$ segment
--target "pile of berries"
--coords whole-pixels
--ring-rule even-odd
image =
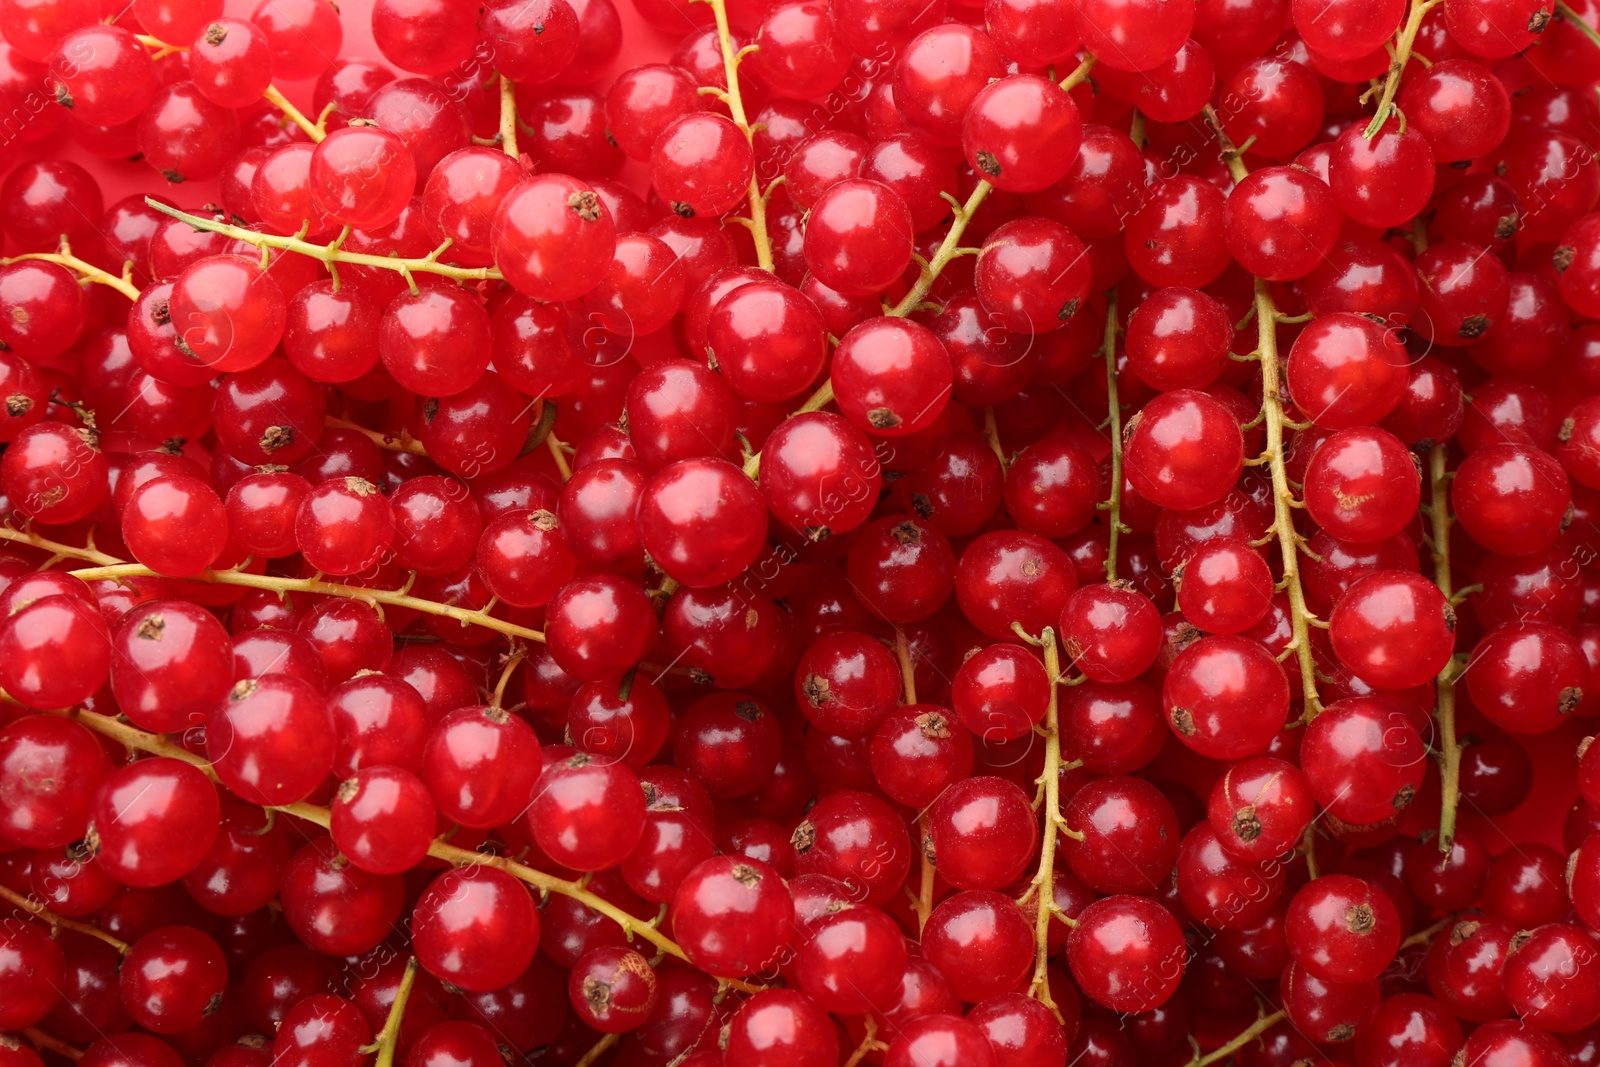
[[[1600,0],[630,0],[667,60],[618,72],[623,23],[612,0],[380,0],[369,13],[380,60],[343,56],[340,13],[330,0],[264,0],[247,20],[205,0],[0,0],[0,121],[15,163],[0,185],[0,993],[0,1067],[862,1067],[1576,1067],[1600,1063],[1600,752],[1579,721],[1600,710]],[[1541,770],[1579,791],[1563,828],[1516,841],[1493,824],[1530,798],[1535,767],[1521,737],[1560,730],[1559,764]],[[82,151],[140,174],[147,190],[106,207]]]

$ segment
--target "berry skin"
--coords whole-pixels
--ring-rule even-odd
[[[1159,506],[1185,511],[1211,504],[1221,498],[1237,479],[1244,461],[1243,437],[1234,416],[1219,402],[1199,391],[1180,390],[1161,395],[1147,405],[1128,430],[1126,453],[1127,473],[1134,488]]]
[[[675,935],[693,964],[714,975],[735,976],[755,973],[772,963],[789,946],[794,905],[778,873],[760,862],[738,857],[716,857],[697,866],[682,883],[672,905]]]
[[[1268,755],[1244,760],[1233,765],[1214,785],[1207,806],[1207,818],[1223,848],[1245,859],[1263,863],[1281,857],[1299,840],[1314,813],[1314,803],[1303,773],[1294,765]]]
[[[492,229],[494,262],[518,291],[544,301],[568,300],[581,296],[601,281],[611,262],[617,230],[608,210],[589,186],[567,175],[549,174],[532,177],[516,187],[500,202]]]
[[[1185,968],[1186,951],[1180,927],[1170,913],[1155,902],[1142,897],[1114,896],[1102,898],[1080,913],[1068,941],[1068,961],[1081,988],[1098,1003],[1114,1011],[1149,1011],[1166,1002],[1176,990]]]
[[[1178,52],[1194,24],[1195,14],[1187,5],[1165,3],[1160,0],[1092,0],[1077,7],[1077,30],[1088,51],[1114,70],[1145,71],[1159,66]]]
[[[169,926],[148,933],[134,944],[120,971],[121,996],[132,1017],[140,1025],[159,1033],[178,1033],[200,1024],[213,1012],[227,982],[227,969],[221,949],[209,936],[188,926]]]
[[[538,945],[540,920],[527,886],[505,873],[492,868],[469,866],[441,874],[423,893],[412,918],[413,936],[418,962],[434,976],[463,989],[481,992],[501,988],[517,978],[531,962]]]
[[[90,830],[98,836],[97,861],[121,883],[134,886],[160,886],[184,876],[200,862],[219,831],[220,805],[215,787],[197,768],[177,760],[166,757],[144,760],[118,770],[104,779],[95,795],[89,818]]]
[[[1359,879],[1340,874],[1319,878],[1298,892],[1290,903],[1285,930],[1290,949],[1300,967],[1324,981],[1355,985],[1376,978],[1391,963],[1401,938],[1400,917],[1389,897],[1381,890]]]
[[[207,749],[219,778],[233,793],[250,802],[265,805],[283,805],[306,798],[332,770],[335,742],[333,725],[321,692],[307,682],[289,675],[271,674],[238,682],[210,713],[206,726]]]
[[[1242,636],[1216,636],[1203,638],[1183,650],[1168,668],[1163,693],[1166,718],[1180,741],[1203,755],[1218,759],[1235,759],[1261,752],[1278,732],[1288,717],[1289,689],[1285,674],[1263,646]]]
[[[1077,153],[1083,129],[1076,105],[1065,91],[1048,79],[1029,74],[1014,74],[993,82],[977,94],[968,109],[962,123],[962,150],[969,165],[997,188],[1008,193],[1029,193],[1043,190],[1063,177]]]
[[[603,870],[616,865],[631,852],[642,834],[645,815],[645,799],[635,774],[623,763],[580,754],[552,764],[539,779],[526,818],[538,845],[558,864],[575,870]]]
[[[913,226],[911,214],[900,195],[884,184],[856,178],[835,183],[820,196],[810,210],[804,244],[805,264],[822,283],[844,296],[861,296],[879,293],[897,280],[911,261]]]
[[[1090,264],[1082,245],[1069,229],[1048,219],[1019,219],[1002,225],[989,236],[979,256],[974,279],[980,302],[990,316],[1014,333],[1047,334],[1077,314],[1089,290],[1091,278]]]
[[[832,379],[841,412],[857,427],[883,436],[898,437],[929,427],[947,404],[953,375],[949,354],[931,331],[909,320],[880,317],[860,323],[843,337],[833,356]]]
[[[1488,549],[1507,555],[1522,555],[1541,550],[1554,542],[1566,524],[1571,503],[1571,489],[1565,470],[1553,458],[1536,448],[1506,442],[1479,449],[1465,460],[1452,483],[1451,504],[1470,536]]]
[[[89,820],[95,789],[112,771],[111,762],[88,729],[72,721],[43,714],[19,718],[0,732],[0,766],[6,771],[0,779],[0,833],[26,847],[45,849],[64,847],[82,836]]]
[[[1449,661],[1454,649],[1455,613],[1436,586],[1412,572],[1381,571],[1358,581],[1344,593],[1330,620],[1330,636],[1341,661],[1364,680],[1386,689],[1404,689],[1429,682]]]
[[[1410,804],[1424,776],[1426,755],[1422,740],[1406,711],[1384,696],[1346,698],[1326,707],[1307,728],[1301,751],[1301,764],[1314,797],[1328,812],[1355,826],[1387,820]]]
[[[978,1001],[1014,988],[1028,971],[1033,941],[1026,917],[1014,901],[1002,894],[988,891],[967,891],[953,894],[935,908],[924,931],[924,950],[927,956],[949,979],[962,1000]]]
[[[630,1031],[642,1025],[650,1015],[657,1001],[658,982],[655,972],[644,957],[630,949],[614,946],[602,946],[591,950],[579,959],[569,978],[568,993],[574,1009],[585,1022],[603,1032],[618,1033]]]
[[[1287,372],[1289,385],[1297,405],[1319,426],[1333,431],[1377,422],[1396,408],[1405,393],[1409,358],[1397,334],[1360,315],[1340,312],[1314,319],[1296,340],[1290,352]]]

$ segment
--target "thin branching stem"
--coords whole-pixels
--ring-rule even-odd
[[[712,9],[727,88],[716,94],[727,106],[732,120],[753,144],[754,133],[743,102],[738,70],[749,50],[738,50],[734,46],[725,0],[701,0]],[[761,190],[758,175],[752,174],[747,199],[749,212],[748,227],[754,244],[758,266],[769,273],[775,267],[766,218],[766,199]]]
[[[533,642],[544,643],[543,632],[496,618],[486,612],[427,600],[398,590],[372,589],[313,578],[298,579],[233,570],[208,570],[198,580],[285,593],[296,592],[339,597],[365,602],[372,606],[396,607],[454,619],[464,625],[474,625]],[[122,563],[114,565],[77,570],[71,573],[86,581],[158,576],[158,572],[137,563]]]
[[[328,136],[322,125],[309,119],[273,85],[268,85],[263,94],[264,98],[278,108],[286,117],[303,131],[313,142],[320,142]]]
[[[1396,38],[1391,51],[1391,61],[1385,80],[1376,112],[1364,131],[1364,136],[1369,139],[1375,136],[1396,110],[1394,101],[1399,89],[1405,67],[1412,56],[1412,52],[1425,15],[1442,0],[1412,0],[1409,16]]]
[[[1063,768],[1060,746],[1059,719],[1059,696],[1061,672],[1059,649],[1053,628],[1045,627],[1035,642],[1042,647],[1045,668],[1052,681],[1043,729],[1045,745],[1044,767],[1038,781],[1043,793],[1043,829],[1038,867],[1029,889],[1036,912],[1036,962],[1029,993],[1061,1018],[1050,991],[1048,978],[1049,930],[1052,919],[1072,924],[1055,903],[1055,859],[1058,834],[1082,838],[1067,826],[1060,812],[1060,775]]]
[[[1296,504],[1286,473],[1284,439],[1285,423],[1282,398],[1281,367],[1277,347],[1276,309],[1267,283],[1257,279],[1256,296],[1266,434],[1266,454],[1269,458],[1274,504],[1274,531],[1278,539],[1282,559],[1283,587],[1289,599],[1292,632],[1291,645],[1299,667],[1304,718],[1308,720],[1320,713],[1322,705],[1318,691],[1315,665],[1309,631],[1313,614],[1308,608],[1300,577],[1300,539],[1294,524],[1293,510]]]
[[[73,1061],[80,1061],[85,1051],[37,1028],[25,1028],[20,1034],[40,1049],[47,1049]],[[5,1040],[0,1035],[0,1044]]]
[[[498,76],[500,101],[499,126],[500,148],[513,159],[519,158],[518,134],[517,129],[518,121],[514,85],[510,79],[502,74]]]
[[[1285,1018],[1283,1011],[1276,1011],[1269,1014],[1264,1014],[1238,1035],[1213,1051],[1202,1056],[1196,1056],[1191,1062],[1190,1067],[1205,1067],[1225,1060],[1253,1040]]]
[[[448,239],[425,257],[403,258],[353,252],[338,247],[338,241],[323,246],[300,238],[259,232],[218,220],[193,215],[151,198],[146,198],[146,204],[158,211],[187,223],[196,230],[219,233],[258,248],[292,252],[315,259],[332,269],[338,264],[364,266],[395,271],[407,277],[415,273],[432,273],[460,281],[478,281],[502,278],[498,269],[488,267],[468,268],[438,261],[451,244]]]
[[[621,1035],[617,1033],[610,1033],[602,1036],[584,1055],[576,1064],[575,1067],[591,1067],[599,1061],[602,1056],[620,1042]]]
[[[119,954],[126,955],[130,948],[128,944],[96,926],[58,915],[41,903],[0,884],[0,898],[28,912],[42,922],[54,928],[68,929],[100,940],[114,948]]]
[[[31,260],[53,263],[72,271],[84,280],[114,289],[129,299],[135,301],[139,298],[140,290],[131,281],[127,275],[121,276],[113,275],[73,255],[68,244],[64,239],[55,253],[29,253],[6,259],[0,259],[0,266],[17,262]]]
[[[397,1047],[404,1016],[414,984],[418,967],[417,959],[413,955],[408,960],[384,1024],[375,1041],[377,1055],[373,1067],[392,1067]]]
[[[543,632],[493,617],[485,612],[427,600],[409,595],[410,581],[400,590],[373,589],[328,581],[318,577],[300,579],[253,573],[238,569],[208,571],[198,579],[219,584],[249,587],[282,593],[299,592],[340,597],[361,601],[373,606],[397,607],[452,618],[465,625],[475,625],[528,641],[544,643]],[[118,580],[133,577],[160,577],[159,573],[141,564],[127,562],[92,548],[79,547],[45,539],[29,530],[18,531],[0,527],[0,540],[28,544],[57,556],[97,564],[93,567],[77,569],[71,573],[85,581]]]
[[[1314,615],[1308,608],[1300,577],[1301,538],[1295,527],[1293,510],[1301,505],[1294,496],[1285,467],[1285,430],[1289,425],[1283,402],[1282,368],[1277,345],[1277,328],[1282,320],[1267,282],[1256,278],[1254,308],[1258,332],[1257,357],[1261,368],[1263,417],[1266,433],[1265,458],[1273,488],[1274,520],[1270,534],[1278,539],[1283,575],[1281,586],[1289,599],[1292,636],[1284,655],[1294,655],[1300,672],[1303,720],[1308,721],[1321,712],[1314,657],[1309,632]],[[1203,112],[1217,137],[1222,158],[1237,184],[1249,176],[1239,150],[1234,146],[1213,109],[1208,105]]]
[[[1447,857],[1453,850],[1460,793],[1460,765],[1462,749],[1458,739],[1455,711],[1455,684],[1463,666],[1453,657],[1437,677],[1435,719],[1439,729],[1438,755],[1441,775],[1441,807],[1437,848]],[[1449,533],[1453,520],[1449,513],[1448,472],[1445,445],[1434,445],[1429,457],[1431,491],[1429,513],[1436,584],[1447,600],[1453,604]]]
[[[1123,482],[1123,457],[1122,418],[1117,379],[1116,340],[1118,329],[1118,307],[1114,289],[1108,296],[1102,350],[1105,369],[1108,404],[1108,426],[1110,441],[1111,474],[1107,506],[1108,547],[1105,569],[1108,583],[1117,580],[1119,535],[1129,530],[1120,519]]]
[[[974,251],[962,245],[961,240],[969,224],[992,190],[992,185],[980,180],[965,202],[960,202],[947,194],[943,194],[952,205],[953,213],[948,231],[932,258],[925,262],[917,280],[903,298],[892,308],[885,311],[888,316],[905,317],[924,304],[933,286],[949,263],[963,255],[970,254]],[[820,410],[835,398],[830,380],[825,382],[799,410],[796,414]],[[1090,55],[1058,84],[1069,91],[1087,79],[1097,60]],[[707,0],[720,10],[721,0]]]
[[[1399,950],[1429,944],[1440,933],[1454,924],[1460,918],[1459,914],[1452,913],[1439,920],[1427,927],[1407,937],[1400,943]]]
[[[1600,32],[1590,25],[1564,0],[1557,0],[1556,7],[1556,15],[1573,25],[1577,29],[1596,47],[1600,49]]]
[[[681,947],[649,921],[637,918],[589,890],[583,882],[564,879],[503,857],[472,851],[449,844],[441,838],[430,843],[428,855],[454,866],[475,865],[496,867],[543,892],[567,896],[617,923],[629,940],[639,936],[664,952],[686,962],[688,957]],[[190,763],[216,782],[218,776],[209,762],[163,736],[145,731],[112,717],[79,709],[71,709],[60,713],[120,743],[126,748]],[[304,801],[266,809],[287,814],[327,829],[331,820],[330,810]],[[729,986],[745,992],[755,992],[759,987],[743,981],[727,979]]]
[[[878,1039],[878,1026],[870,1014],[864,1017],[865,1032],[861,1041],[845,1062],[844,1067],[857,1067],[873,1052],[886,1050],[888,1046]]]
[[[381,449],[423,456],[427,455],[426,448],[406,431],[402,430],[398,436],[367,428],[349,420],[329,415],[325,419],[325,425],[329,427],[350,430],[361,434]]]

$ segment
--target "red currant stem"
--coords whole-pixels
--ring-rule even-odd
[[[134,38],[147,47],[154,49],[151,60],[158,60],[174,53],[187,52],[191,51],[190,46],[173,45],[151,35],[137,34]]]
[[[915,705],[917,701],[914,667],[908,644],[903,630],[896,626],[895,635],[895,651],[901,675],[903,690],[903,705]]]
[[[1434,937],[1453,924],[1461,917],[1457,913],[1451,913],[1427,927],[1405,938],[1399,945],[1399,950],[1431,943]]]
[[[456,866],[469,864],[495,866],[539,890],[569,897],[618,923],[630,941],[636,933],[665,952],[688,963],[688,958],[682,948],[647,921],[638,919],[590,891],[582,883],[559,878],[504,858],[462,849],[439,838],[430,843],[428,855]],[[80,709],[68,709],[57,712],[119,742],[126,748],[183,761],[198,768],[215,782],[219,779],[209,762],[163,736],[147,732],[112,717]],[[303,801],[266,809],[282,812],[327,829],[331,821],[330,810]],[[746,993],[758,991],[762,987],[731,979],[721,979],[730,986]]]
[[[52,553],[58,559],[70,558],[107,565],[120,564],[124,562],[115,557],[92,548],[92,537],[90,547],[78,547],[47,539],[33,532],[30,523],[21,532],[0,525],[0,540],[7,540],[30,545],[44,551]]]
[[[552,433],[559,412],[555,401],[535,399],[534,420],[521,454],[528,454],[545,444]]]
[[[498,866],[519,879],[539,889],[570,897],[618,923],[630,941],[635,933],[649,941],[659,949],[685,962],[689,962],[682,948],[648,922],[634,917],[578,883],[558,878],[503,858],[470,851],[455,846],[436,843],[430,847],[429,854],[458,866],[467,863]],[[761,987],[740,980],[724,979],[732,987],[746,993],[758,991]],[[325,819],[327,814],[325,809],[319,809]]]
[[[933,907],[936,884],[936,870],[932,849],[930,816],[926,810],[920,814],[918,822],[919,886],[913,905],[918,921],[919,939],[929,919]]]
[[[1557,15],[1570,23],[1586,36],[1596,47],[1600,47],[1600,32],[1591,26],[1563,0],[1558,0],[1555,6]]]
[[[328,136],[320,123],[311,121],[273,85],[269,83],[262,96],[281,111],[291,121],[308,135],[313,142],[320,142]]]
[[[326,135],[327,121],[337,108],[337,102],[330,101],[321,111],[315,124],[319,131]]]
[[[964,203],[957,203],[953,197],[945,196],[954,208],[949,229],[932,259],[923,264],[917,280],[904,297],[886,314],[897,317],[905,317],[923,303],[943,270],[956,257],[961,246],[961,239],[977,210],[982,206],[993,187],[987,181],[980,181]]]
[[[1108,425],[1110,441],[1111,481],[1106,509],[1109,534],[1105,570],[1108,582],[1117,581],[1117,560],[1119,535],[1128,529],[1120,519],[1123,482],[1123,449],[1121,408],[1118,391],[1116,359],[1117,313],[1117,299],[1114,289],[1108,295],[1102,352],[1105,364],[1108,401]]]
[[[620,1041],[621,1035],[617,1033],[609,1033],[602,1036],[584,1055],[575,1065],[575,1067],[591,1067],[603,1056]]]
[[[884,310],[887,316],[904,317],[921,307],[941,273],[952,260],[972,251],[961,246],[961,239],[973,216],[986,199],[993,186],[980,180],[964,204],[947,193],[940,193],[952,205],[953,211],[950,227],[932,259],[924,263],[916,282],[902,299],[892,308]],[[795,414],[819,411],[835,398],[830,378],[823,383]],[[1096,61],[1091,55],[1059,83],[1068,90],[1086,80]],[[701,0],[711,3],[719,18],[719,25],[726,40],[726,15],[721,0]],[[763,268],[771,270],[770,251],[767,260],[762,263]],[[746,463],[747,473],[752,465]]]
[[[1308,721],[1320,712],[1322,706],[1317,690],[1314,663],[1308,629],[1313,614],[1307,607],[1299,572],[1300,544],[1292,513],[1295,503],[1284,464],[1284,430],[1279,357],[1277,352],[1275,311],[1267,283],[1258,279],[1256,283],[1266,432],[1275,510],[1274,530],[1279,540],[1283,574],[1282,585],[1290,600],[1292,632],[1291,645],[1298,660],[1302,684],[1303,716]]]
[[[332,264],[341,263],[392,270],[407,276],[414,272],[433,273],[459,281],[499,280],[503,277],[496,268],[467,268],[437,261],[451,243],[448,239],[427,256],[408,259],[345,251],[335,243],[328,245],[315,244],[300,238],[263,233],[215,220],[192,215],[147,197],[145,203],[161,213],[181,220],[200,231],[220,233],[259,248],[294,252],[315,259],[332,268]]]
[[[647,595],[656,606],[658,614],[664,610],[665,604],[680,587],[680,583],[675,579],[664,575],[661,583],[658,587],[646,590]],[[620,694],[618,699],[625,699],[627,694]]]
[[[486,610],[477,611],[414,597],[401,590],[370,589],[331,582],[318,578],[297,579],[278,576],[253,574],[236,569],[207,571],[204,576],[195,580],[282,592],[304,592],[363,601],[376,609],[380,606],[402,607],[428,614],[453,618],[465,625],[476,625],[525,640],[544,643],[542,632],[492,617]],[[114,580],[129,577],[159,576],[158,572],[137,563],[117,563],[100,567],[77,570],[71,573],[85,581]]]
[[[1261,367],[1264,421],[1266,426],[1266,445],[1263,455],[1269,458],[1275,513],[1273,530],[1280,544],[1283,575],[1280,585],[1288,594],[1293,635],[1283,654],[1297,656],[1302,685],[1303,719],[1308,722],[1321,711],[1312,647],[1309,638],[1309,622],[1315,615],[1307,608],[1299,571],[1300,537],[1294,526],[1293,509],[1303,505],[1294,498],[1285,469],[1283,439],[1287,422],[1282,405],[1281,369],[1277,346],[1276,329],[1281,319],[1266,282],[1256,278],[1254,306],[1258,329],[1257,358]],[[1218,138],[1222,157],[1237,184],[1249,173],[1210,105],[1204,111]]]
[[[1146,119],[1139,110],[1134,109],[1130,125],[1129,136],[1136,146],[1142,149],[1146,141]]]
[[[1190,1062],[1189,1067],[1208,1067],[1229,1057],[1286,1017],[1282,1011],[1276,1011],[1269,1014],[1260,1015],[1256,1021],[1220,1047],[1202,1056],[1197,1056]]]
[[[187,52],[191,50],[189,46],[173,45],[151,35],[143,34],[136,34],[135,39],[145,47],[172,52]]]
[[[413,987],[418,967],[417,959],[413,955],[408,960],[384,1024],[373,1045],[362,1050],[377,1053],[373,1067],[392,1067],[405,1010]]]
[[[956,205],[949,229],[941,244],[921,272],[916,283],[888,315],[903,317],[914,310],[925,300],[933,285],[949,262],[965,252],[961,244],[961,239],[977,210],[983,204],[992,188],[988,182],[980,181],[964,204]],[[1058,83],[1068,91],[1087,79],[1096,62],[1095,57],[1089,56]]]
[[[325,418],[326,426],[354,431],[366,437],[381,449],[423,456],[427,455],[425,447],[404,430],[397,436],[364,427],[349,420],[330,415]]]
[[[21,1036],[25,1037],[40,1049],[47,1049],[74,1061],[80,1060],[84,1054],[83,1050],[35,1027],[30,1027],[21,1031]],[[0,1048],[5,1045],[5,1036],[0,1034]]]
[[[113,275],[73,255],[67,242],[63,239],[56,253],[29,253],[10,258],[0,258],[0,266],[26,260],[35,260],[54,263],[73,271],[84,280],[113,288],[132,301],[138,299],[141,291],[125,276]],[[126,268],[131,271],[131,263]]]
[[[917,916],[919,933],[924,929],[932,910],[935,885],[935,867],[931,853],[931,826],[928,813],[923,810],[918,819],[919,888],[912,900],[912,907]],[[917,696],[914,665],[903,629],[895,627],[895,652],[901,675],[903,692],[902,705],[907,706],[917,704]]]
[[[823,383],[794,414],[801,414],[819,411],[835,399],[831,378]]]
[[[984,428],[983,435],[989,446],[996,456],[1004,473],[1009,468],[1009,461],[1000,442],[995,414],[993,406],[987,406],[984,410]]]
[[[877,1024],[870,1015],[863,1016],[865,1029],[864,1036],[856,1048],[845,1062],[844,1067],[858,1067],[870,1053],[885,1050],[888,1046],[877,1040]]]
[[[563,481],[571,480],[572,470],[566,454],[566,446],[556,436],[553,432],[547,433],[544,442]]]
[[[1439,728],[1439,753],[1441,782],[1441,810],[1437,842],[1440,852],[1448,857],[1453,848],[1460,791],[1460,763],[1462,748],[1458,741],[1455,711],[1454,686],[1463,666],[1453,657],[1440,673],[1436,681],[1437,697],[1435,718]],[[1449,547],[1449,531],[1453,521],[1449,513],[1447,456],[1444,445],[1434,445],[1429,456],[1431,491],[1429,513],[1436,584],[1447,600],[1453,603]]]
[[[1394,100],[1400,87],[1403,72],[1410,58],[1425,14],[1443,0],[1412,0],[1408,18],[1398,35],[1393,46],[1393,57],[1386,76],[1377,110],[1364,131],[1364,136],[1369,139],[1375,136],[1395,110]]]
[[[1081,839],[1081,835],[1068,828],[1060,813],[1060,795],[1059,780],[1062,765],[1059,730],[1059,686],[1052,682],[1043,730],[1045,741],[1045,762],[1039,782],[1043,787],[1045,800],[1042,838],[1038,870],[1030,885],[1036,909],[1036,963],[1029,992],[1061,1020],[1061,1015],[1050,992],[1048,979],[1049,927],[1052,917],[1070,923],[1055,905],[1054,894],[1055,857],[1058,832]],[[1053,628],[1046,626],[1036,642],[1043,647],[1045,669],[1053,681],[1061,675],[1058,647]]]
[[[744,57],[753,47],[734,51],[725,0],[697,0],[711,6],[717,31],[719,50],[722,57],[727,88],[718,96],[727,106],[732,120],[744,134],[747,140],[753,142],[754,134],[746,113],[738,77],[738,69]],[[766,202],[761,192],[758,178],[752,173],[747,197],[749,210],[748,226],[755,248],[758,267],[769,272],[774,270],[774,261],[766,223]]]
[[[1315,849],[1316,825],[1314,820],[1306,828],[1302,835],[1298,850],[1305,858],[1309,878],[1314,881],[1319,875]]]
[[[524,649],[513,642],[504,666],[492,694],[491,706],[497,708],[503,707],[504,694],[511,678],[524,659],[526,654]]]
[[[63,928],[99,939],[117,950],[119,954],[126,955],[130,948],[128,944],[95,926],[57,915],[42,904],[0,884],[0,898],[26,911],[53,928]]]
[[[504,75],[498,75],[500,96],[499,129],[500,146],[505,153],[515,160],[519,157],[517,126],[518,122],[514,86],[511,80]]]

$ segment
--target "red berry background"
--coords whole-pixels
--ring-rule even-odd
[[[1579,1066],[1600,1058],[1600,361],[1600,6],[1585,0],[405,0],[0,0],[0,1067],[554,1067]]]

